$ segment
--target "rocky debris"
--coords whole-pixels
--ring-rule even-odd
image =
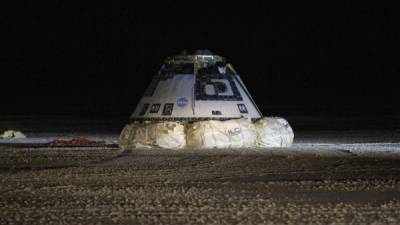
[[[91,140],[84,138],[74,138],[72,139],[57,139],[50,142],[49,143],[50,146],[90,146],[99,146],[104,145],[107,143],[104,141],[97,141]]]
[[[1,138],[26,138],[26,136],[20,131],[10,130],[5,131],[2,135],[0,135]]]

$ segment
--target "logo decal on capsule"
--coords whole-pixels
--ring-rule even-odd
[[[182,97],[177,100],[177,105],[180,107],[185,107],[188,103],[188,99],[184,97]]]

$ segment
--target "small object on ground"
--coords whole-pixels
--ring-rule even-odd
[[[54,146],[93,146],[104,145],[107,143],[104,141],[97,141],[91,140],[84,138],[74,138],[72,139],[67,139],[69,140],[63,139],[56,139],[48,143],[49,145]]]
[[[26,138],[26,136],[20,131],[10,130],[8,130],[4,132],[0,137],[3,138]]]

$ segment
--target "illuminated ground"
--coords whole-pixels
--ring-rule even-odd
[[[313,131],[298,131],[294,147],[289,149],[249,150],[190,150],[183,151],[161,150],[146,150],[122,151],[112,144],[117,134],[103,132],[97,133],[90,130],[75,134],[108,139],[111,144],[107,147],[73,148],[58,148],[23,145],[0,144],[0,224],[98,224],[122,224],[131,223],[154,224],[323,224],[331,223],[378,224],[400,224],[400,136],[398,130],[350,130],[346,131],[313,129]],[[60,137],[63,133],[59,131],[58,136],[47,133],[37,133],[36,141],[55,136]]]

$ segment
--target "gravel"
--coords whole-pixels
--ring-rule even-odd
[[[400,224],[400,157],[396,154],[377,153],[373,155],[357,155],[339,151],[319,149],[307,150],[276,149],[264,150],[208,150],[204,151],[194,150],[179,151],[169,150],[137,150],[124,152],[117,148],[15,148],[2,146],[0,152],[0,224],[177,224]]]

